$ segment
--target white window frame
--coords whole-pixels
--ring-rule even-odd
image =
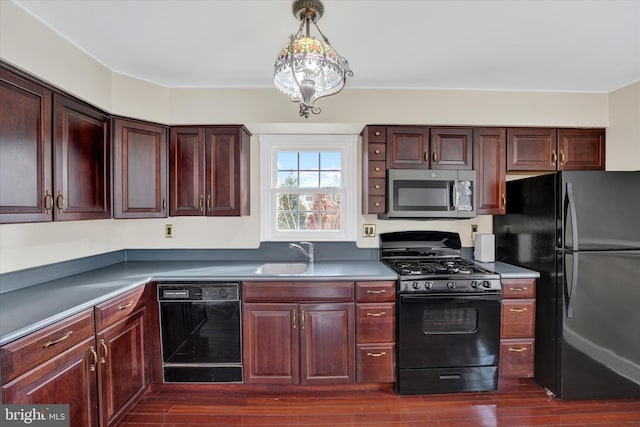
[[[356,241],[357,215],[357,149],[358,135],[314,135],[270,134],[260,136],[260,179],[261,183],[260,234],[261,241],[295,241],[299,240],[316,241]],[[344,189],[340,215],[341,230],[295,230],[281,231],[277,230],[276,211],[277,206],[276,193],[283,190],[277,188],[277,151],[337,151],[341,152],[342,163],[341,168],[342,174],[341,181]]]

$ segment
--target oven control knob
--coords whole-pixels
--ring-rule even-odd
[[[417,290],[418,288],[419,290],[420,284],[420,283],[416,281],[415,280],[412,284],[412,288]]]
[[[427,290],[432,288],[433,286],[433,282],[431,281],[426,281],[424,285],[425,289],[427,289]]]
[[[452,281],[449,281],[447,284],[447,288],[452,289],[454,289],[456,287],[456,283]]]
[[[491,288],[491,282],[489,281],[483,281],[482,286],[485,288]]]
[[[228,293],[227,289],[223,289],[225,288],[218,290],[218,295],[222,298],[226,298],[228,297]]]
[[[481,284],[477,281],[473,280],[472,282],[471,280],[471,287],[474,288],[478,288],[480,285]]]

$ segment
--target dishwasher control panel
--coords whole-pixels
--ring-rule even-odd
[[[239,283],[235,282],[217,282],[215,283],[158,283],[158,301],[239,301]]]

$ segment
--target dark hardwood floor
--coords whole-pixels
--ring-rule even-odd
[[[154,388],[123,418],[117,427],[242,426],[392,426],[396,427],[437,426],[457,427],[462,426],[640,426],[640,399],[572,401],[561,401],[549,396],[531,380],[501,381],[499,391],[493,392],[406,396],[399,396],[390,391],[347,391],[338,393],[327,391],[285,393],[279,392],[207,391],[201,388],[189,389]]]

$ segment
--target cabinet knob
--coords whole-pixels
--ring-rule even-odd
[[[380,136],[381,135],[380,131],[376,131],[375,134],[375,136]]]
[[[374,205],[375,207],[379,207],[380,205],[380,203],[379,202],[375,202]]]
[[[380,171],[380,167],[375,167],[375,171],[378,172]]]
[[[376,154],[380,154],[380,150],[379,149],[375,149],[377,150],[374,150],[375,155]]]
[[[374,189],[380,189],[380,185],[375,184],[377,185],[373,186],[376,188]]]

